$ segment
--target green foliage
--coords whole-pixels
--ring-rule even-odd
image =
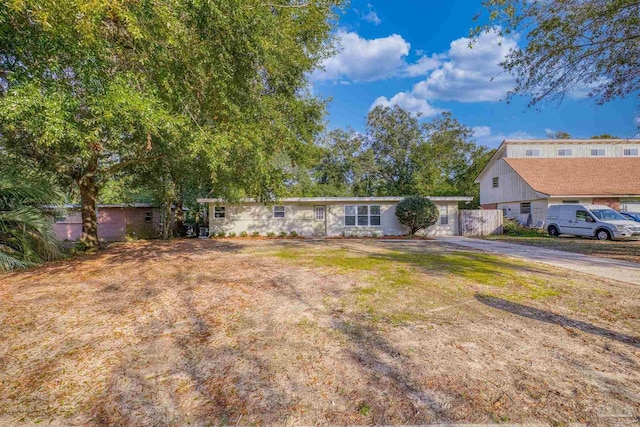
[[[595,135],[590,138],[592,139],[620,139],[620,137],[611,135],[607,133],[603,133],[605,134]]]
[[[502,34],[523,34],[526,39],[524,48],[512,51],[501,64],[506,71],[516,76],[516,85],[509,96],[520,95],[531,96],[531,105],[544,101],[562,101],[564,97],[578,91],[585,91],[600,104],[636,93],[640,88],[640,72],[638,66],[640,55],[640,44],[638,40],[640,32],[640,3],[634,0],[566,0],[544,1],[514,0],[483,0],[489,20],[478,17],[486,22],[471,31],[475,35],[498,28]]]
[[[261,234],[257,231],[255,231],[251,233],[251,236],[254,237],[259,237],[260,235]]]
[[[19,171],[14,167],[0,161],[0,168],[2,172],[0,176],[0,271],[6,271],[24,268],[43,261],[58,258],[62,255],[53,225],[53,215],[46,213],[43,209],[43,205],[60,203],[62,198],[59,192],[44,178]]]
[[[227,234],[229,235],[227,236],[232,238],[236,236],[236,233],[234,232],[230,232]]]
[[[217,234],[217,237],[222,238],[223,238],[227,235],[226,234],[224,231],[219,231]]]
[[[83,205],[94,210],[99,190],[114,177],[126,184],[104,187],[103,198],[113,200],[126,195],[128,175],[134,175],[141,190],[166,205],[195,199],[188,188],[229,198],[247,195],[269,200],[283,191],[288,166],[306,161],[314,138],[321,128],[325,104],[306,91],[308,74],[330,51],[335,9],[341,0],[328,0],[292,5],[285,1],[235,0],[215,2],[186,2],[179,0],[156,2],[101,2],[93,0],[11,0],[0,5],[0,145],[9,152],[35,160],[39,168],[55,173],[63,186],[77,184]],[[88,245],[97,244],[95,213],[89,213],[83,224],[91,224],[82,234]]]
[[[548,237],[544,231],[544,230],[522,226],[518,221],[514,219],[504,218],[503,223],[503,233],[508,236],[531,237]]]
[[[320,151],[318,164],[308,175],[298,172],[296,183],[291,190],[291,196],[377,196],[422,194],[435,195],[457,195],[474,196],[474,206],[478,206],[479,190],[474,180],[494,152],[473,142],[473,131],[460,123],[448,112],[428,122],[420,122],[419,118],[398,107],[378,107],[372,109],[367,118],[367,131],[364,135],[351,129],[331,131],[322,139],[318,147]]]
[[[272,238],[276,236],[275,232],[268,232],[266,235],[267,237]]]
[[[240,232],[239,236],[242,237],[247,237],[248,235],[247,231],[243,231],[241,232]]]
[[[436,223],[439,217],[439,213],[438,209],[433,202],[426,197],[420,196],[409,196],[400,201],[396,207],[396,215],[400,223],[408,227],[412,236],[418,231],[427,228]]]
[[[294,238],[299,236],[299,234],[294,230],[293,230],[289,233],[290,237],[294,237]]]
[[[279,237],[283,238],[286,237],[287,237],[287,233],[283,231],[279,233]]]

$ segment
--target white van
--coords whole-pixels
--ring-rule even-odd
[[[600,240],[623,239],[635,236],[640,236],[640,223],[630,221],[608,206],[601,205],[559,204],[550,206],[547,211],[546,226],[549,235],[554,237],[563,234],[594,237]]]

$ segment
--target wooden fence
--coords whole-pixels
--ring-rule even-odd
[[[460,210],[459,221],[459,225],[460,235],[467,236],[480,236],[492,234],[503,234],[503,212],[500,210]]]

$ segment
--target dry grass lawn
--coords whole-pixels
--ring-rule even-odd
[[[558,238],[553,238],[545,236],[535,237],[503,236],[486,236],[485,238],[491,240],[498,240],[513,243],[579,253],[599,257],[629,261],[640,262],[640,239],[621,241],[600,241],[593,239],[589,239],[570,236],[562,236]]]
[[[222,240],[192,240],[169,242],[142,242],[116,244],[97,254],[0,276],[0,425],[134,425],[381,424],[451,422],[543,422],[559,425],[570,422],[634,424],[640,421],[640,289],[631,285],[606,281],[497,256],[460,250],[437,242],[323,241],[230,239]]]

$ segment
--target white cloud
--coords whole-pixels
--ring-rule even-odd
[[[471,39],[464,37],[451,42],[449,50],[446,54],[446,60],[423,81],[416,84],[411,92],[416,96],[428,99],[450,100],[464,102],[498,101],[504,97],[507,91],[513,87],[514,81],[513,77],[505,72],[499,64],[511,50],[517,48],[516,38],[510,37],[501,37],[496,30],[481,34],[475,43],[470,48]]]
[[[424,99],[417,98],[406,92],[401,92],[389,99],[383,96],[377,98],[371,106],[371,109],[379,105],[384,106],[391,106],[398,105],[403,109],[416,114],[420,114],[426,117],[431,117],[443,111],[432,106]]]
[[[381,19],[378,16],[371,3],[367,4],[368,9],[368,13],[362,15],[362,19],[375,25],[379,25],[381,23]]]
[[[524,131],[518,131],[507,133],[499,132],[495,134],[489,126],[477,126],[472,128],[477,143],[492,148],[496,148],[506,139],[534,139],[534,136]]]
[[[312,79],[317,81],[326,80],[337,80],[370,81],[383,79],[398,75],[406,65],[405,57],[409,54],[410,44],[399,35],[395,34],[383,38],[371,39],[363,39],[356,33],[339,30],[336,36],[341,49],[338,54],[327,59],[322,63],[324,70],[318,70],[312,74]]]
[[[442,55],[433,54],[431,57],[424,55],[417,60],[414,64],[408,64],[405,70],[405,75],[408,77],[413,77],[427,75],[428,72],[438,68],[442,63],[441,59]]]
[[[472,128],[473,133],[475,138],[481,138],[486,137],[491,135],[491,128],[488,126],[477,126]]]

